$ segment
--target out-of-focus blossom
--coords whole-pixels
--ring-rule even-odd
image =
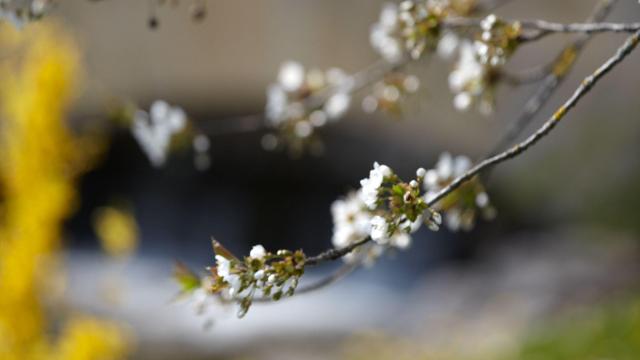
[[[437,53],[442,59],[447,60],[451,59],[455,56],[461,41],[458,35],[451,31],[447,31],[441,38],[438,44],[437,49]]]
[[[137,247],[139,233],[137,224],[132,212],[128,210],[117,207],[104,207],[97,210],[94,217],[94,228],[101,242],[102,247],[107,254],[114,257],[126,257],[131,255]]]
[[[417,92],[420,86],[420,81],[415,75],[408,75],[396,71],[386,75],[382,81],[376,83],[373,87],[372,94],[368,95],[363,99],[362,106],[364,111],[370,113],[377,110],[381,110],[397,114],[402,112],[402,103],[408,95]]]
[[[430,229],[436,231],[441,223],[440,216],[426,205],[419,185],[427,171],[421,168],[416,171],[417,178],[408,183],[402,182],[396,174],[386,165],[381,165],[376,162],[368,177],[361,181],[361,188],[356,192],[349,193],[347,197],[336,200],[332,205],[331,210],[333,221],[333,244],[335,248],[341,249],[352,245],[370,237],[373,241],[359,247],[346,256],[344,260],[349,262],[358,261],[366,264],[370,264],[387,250],[391,248],[406,249],[411,243],[411,234],[418,230],[425,222]]]
[[[463,111],[469,109],[475,99],[480,97],[482,102],[490,102],[488,89],[492,86],[490,76],[490,69],[482,64],[477,57],[477,53],[475,44],[468,41],[463,41],[460,46],[458,61],[454,69],[449,76],[449,86],[454,95],[454,105],[456,109]]]
[[[419,59],[425,51],[434,49],[437,45],[440,29],[440,21],[444,14],[439,7],[434,7],[428,2],[404,1],[399,4],[389,3],[384,4],[380,14],[379,21],[372,26],[370,32],[370,42],[373,48],[387,61],[391,63],[401,63],[407,54],[413,59]]]
[[[331,207],[331,212],[333,220],[333,233],[332,242],[334,247],[339,248],[343,248],[366,238],[370,234],[371,220],[371,214],[368,210],[359,193],[355,192],[351,192],[344,198],[334,201]]]
[[[517,39],[521,31],[519,23],[506,23],[497,19],[495,15],[490,15],[481,21],[482,32],[475,41],[463,40],[458,47],[459,58],[449,77],[449,86],[454,95],[453,103],[456,109],[463,111],[467,110],[476,102],[480,111],[485,114],[491,113],[493,109],[495,87],[498,76],[499,70],[506,62],[508,58],[515,50],[518,44]]]
[[[489,219],[495,216],[495,211],[491,205],[487,193],[477,177],[467,182],[438,202],[434,206],[435,209],[443,213],[445,217],[445,223],[450,230],[455,231],[462,229],[468,231],[474,226],[478,211],[484,217]],[[440,157],[434,168],[427,171],[424,180],[424,186],[426,191],[425,198],[427,202],[433,199],[439,192],[456,178],[462,175],[471,168],[472,164],[471,160],[465,156],[458,156],[454,157],[447,153],[443,153]]]
[[[401,36],[398,5],[394,3],[385,3],[381,11],[379,21],[372,26],[370,32],[370,42],[372,47],[387,61],[391,63],[398,63],[403,60],[405,51]]]
[[[276,130],[276,134],[270,133],[266,134],[262,140],[263,147],[268,150],[276,149],[280,144],[288,145],[294,153],[299,153],[308,145],[318,141],[314,136],[317,129],[323,127],[328,123],[339,120],[348,112],[351,102],[351,93],[353,79],[342,70],[335,68],[324,71],[313,69],[307,71],[300,63],[293,61],[287,61],[281,65],[276,83],[270,85],[267,90],[267,102],[265,112],[268,126]]]
[[[131,132],[147,156],[154,167],[160,167],[165,164],[173,136],[184,130],[187,123],[187,118],[185,112],[179,107],[170,106],[166,101],[158,100],[153,103],[148,113],[142,110],[138,110],[135,114],[131,127]]]

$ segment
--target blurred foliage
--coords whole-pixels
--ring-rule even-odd
[[[535,332],[526,334],[522,338],[520,330],[512,333],[514,344],[499,348],[491,347],[481,351],[483,335],[479,334],[478,342],[470,341],[463,336],[451,344],[433,343],[430,338],[422,341],[380,332],[361,333],[350,337],[344,344],[341,358],[353,360],[364,359],[446,359],[457,360],[468,359],[485,360],[489,359],[518,360],[599,360],[603,359],[628,360],[638,359],[640,352],[640,296],[631,300],[614,302],[604,305],[587,307],[575,312],[566,313],[549,321],[543,321]],[[487,329],[486,336],[490,336],[491,329]]]
[[[587,314],[580,314],[579,318],[566,319],[558,323],[546,327],[538,334],[533,335],[524,342],[517,356],[510,356],[506,359],[539,360],[608,359],[625,360],[637,359],[640,355],[640,298],[632,302],[624,304],[611,305],[600,309],[591,309]]]
[[[56,254],[61,242],[63,222],[72,211],[77,200],[76,179],[89,168],[100,148],[90,139],[75,137],[65,126],[65,113],[74,95],[79,69],[78,48],[58,25],[44,23],[30,26],[19,32],[7,25],[0,27],[0,45],[6,55],[0,64],[2,120],[2,131],[0,139],[0,189],[2,200],[0,207],[0,359],[112,359],[125,357],[127,338],[114,324],[83,316],[71,316],[66,322],[58,312],[54,322],[45,309],[51,296],[47,289],[51,279],[59,275],[48,264],[55,263]]]

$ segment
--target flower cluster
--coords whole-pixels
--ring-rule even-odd
[[[40,19],[44,15],[48,12],[52,5],[53,0],[0,0],[0,18],[10,22],[15,26],[19,28],[24,26],[28,22]]]
[[[478,211],[484,218],[489,219],[495,216],[495,210],[491,205],[487,193],[478,178],[474,178],[464,184],[434,205],[435,209],[444,213],[446,226],[452,231],[463,230],[468,231],[474,226]],[[424,177],[423,185],[426,191],[425,200],[429,203],[439,192],[456,178],[462,175],[471,168],[472,164],[470,159],[465,156],[458,156],[454,157],[447,153],[443,153],[440,157],[434,168],[427,171]]]
[[[131,126],[131,131],[134,137],[148,157],[154,167],[160,167],[165,164],[172,137],[176,134],[184,130],[187,124],[187,118],[185,113],[180,107],[173,107],[164,101],[154,101],[148,113],[142,110],[137,110],[134,116]]]
[[[371,237],[375,241],[383,244],[399,232],[410,233],[415,232],[424,221],[430,229],[436,231],[440,224],[440,215],[428,207],[426,202],[422,196],[419,184],[423,181],[427,171],[421,168],[417,170],[415,179],[408,183],[404,182],[387,166],[374,163],[374,168],[370,172],[369,177],[361,180],[362,199],[369,210],[377,213],[372,219]],[[426,218],[422,215],[427,213]]]
[[[454,106],[459,110],[468,110],[473,103],[477,101],[481,113],[492,113],[494,103],[493,95],[499,69],[505,64],[508,58],[515,50],[518,44],[518,38],[521,31],[520,23],[507,23],[499,20],[492,14],[483,19],[481,23],[482,32],[475,41],[464,40],[458,45],[459,57],[454,69],[449,76],[449,85],[452,92],[456,94],[454,98]],[[443,56],[448,56],[453,45],[441,44]]]
[[[370,32],[370,42],[373,48],[387,61],[391,63],[400,63],[408,53],[412,59],[419,59],[425,51],[435,49],[440,33],[440,23],[443,16],[442,7],[432,6],[430,1],[422,2],[407,0],[399,4],[391,3],[384,4],[379,21],[372,26]]]
[[[300,279],[304,272],[305,256],[302,251],[279,250],[274,254],[266,251],[263,246],[257,245],[252,248],[249,255],[242,260],[237,258],[215,241],[214,246],[216,266],[211,269],[212,278],[210,291],[214,294],[221,294],[223,298],[237,302],[240,307],[237,317],[243,317],[249,309],[257,292],[262,297],[278,300],[285,296],[293,295]]]
[[[375,163],[368,177],[361,181],[361,188],[356,192],[349,194],[346,198],[335,201],[331,209],[334,225],[333,245],[337,248],[343,248],[369,237],[375,242],[371,245],[360,249],[344,259],[351,260],[359,254],[365,254],[365,260],[371,260],[383,253],[385,249],[392,247],[404,249],[410,245],[411,241],[410,235],[419,229],[422,224],[426,223],[431,230],[437,231],[442,220],[440,215],[428,207],[420,188],[419,184],[424,181],[426,169],[418,169],[416,178],[408,183],[403,182],[388,166]]]
[[[482,31],[480,35],[480,39],[476,41],[478,55],[481,63],[495,67],[500,66],[505,64],[508,57],[514,52],[518,45],[518,39],[522,30],[519,22],[508,23],[498,19],[493,13],[482,20],[481,25]]]
[[[324,126],[329,122],[338,120],[343,117],[349,108],[351,101],[352,78],[343,71],[337,68],[332,68],[326,71],[315,69],[307,71],[299,62],[289,61],[281,65],[277,82],[269,86],[267,92],[267,102],[265,114],[269,126],[277,130],[278,136],[267,134],[263,140],[263,146],[267,149],[275,149],[278,145],[279,138],[290,145],[295,150],[301,150],[312,138],[316,129]]]
[[[377,110],[382,110],[396,114],[401,112],[402,101],[406,95],[415,93],[420,88],[420,81],[415,75],[408,75],[399,71],[395,71],[385,75],[384,79],[380,81],[373,86],[372,94],[368,95],[363,99],[362,105],[364,112],[371,113]]]

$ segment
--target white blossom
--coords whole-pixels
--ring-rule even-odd
[[[215,255],[216,263],[216,269],[217,273],[223,280],[229,284],[229,295],[233,296],[237,295],[237,292],[241,285],[240,277],[236,274],[232,273],[231,265],[231,261],[223,256],[219,255]]]
[[[363,201],[369,209],[375,209],[378,199],[378,191],[383,182],[385,177],[390,176],[392,173],[391,169],[385,165],[381,165],[376,162],[374,164],[374,168],[371,170],[368,178],[362,179],[360,183],[362,188],[361,193],[361,197]]]
[[[455,55],[458,48],[460,44],[460,39],[454,32],[448,31],[442,36],[438,44],[436,51],[439,56],[444,60],[448,60],[452,59]]]
[[[303,66],[299,63],[294,61],[287,61],[281,65],[280,70],[278,76],[278,81],[284,90],[284,91],[291,92],[299,90],[303,86],[305,79],[305,70]]]
[[[261,245],[254,245],[251,250],[249,256],[252,258],[257,259],[261,259],[266,255],[266,251],[264,247]]]
[[[324,110],[326,114],[327,118],[335,120],[343,117],[349,108],[351,100],[350,94],[343,92],[339,92],[330,96],[326,102],[324,106]]]
[[[473,180],[472,182],[465,184],[462,188],[455,191],[448,197],[454,196],[454,201],[445,208],[440,208],[444,213],[444,222],[449,229],[453,231],[461,230],[470,230],[473,226],[476,215],[476,210],[480,209],[485,218],[493,217],[494,211],[490,204],[489,198],[483,188],[477,180]],[[429,202],[434,199],[437,194],[455,179],[465,174],[472,166],[471,160],[465,156],[458,156],[454,157],[450,154],[445,152],[440,157],[434,168],[427,171],[424,178],[425,196],[425,201]],[[437,211],[431,214],[434,221],[434,226],[440,225],[443,220],[441,216]],[[463,199],[455,201],[456,191],[463,191]],[[438,204],[434,205],[437,209]],[[471,203],[468,202],[470,197]]]
[[[400,37],[400,25],[398,17],[399,13],[398,6],[394,3],[385,3],[382,8],[380,15],[379,21],[372,26],[370,32],[370,42],[373,48],[387,61],[391,63],[398,63],[404,58],[404,49],[402,41]]]
[[[283,133],[281,139],[288,140],[294,139],[303,140],[310,138],[316,129],[327,124],[328,120],[336,121],[345,115],[349,108],[351,101],[351,92],[353,85],[353,78],[342,70],[337,68],[331,68],[326,71],[312,69],[306,72],[302,65],[293,61],[288,61],[283,64],[280,69],[277,82],[268,86],[265,113],[267,124]],[[279,138],[263,138],[263,148],[271,150],[276,149]]]
[[[331,212],[333,220],[333,232],[332,242],[335,248],[342,248],[350,245],[365,238],[369,235],[371,215],[366,209],[366,207],[358,193],[352,192],[345,198],[334,201],[331,207]]]
[[[411,243],[411,236],[408,234],[403,232],[399,232],[392,236],[389,240],[389,244],[394,247],[400,248],[401,249],[405,249],[409,247]]]
[[[260,280],[264,278],[265,274],[265,272],[262,268],[254,273],[254,277],[256,280]]]
[[[389,242],[388,231],[388,223],[386,219],[380,216],[374,216],[371,221],[371,231],[370,235],[372,240],[379,244],[386,244]]]
[[[459,47],[459,58],[454,70],[449,74],[449,86],[452,92],[457,95],[454,98],[454,104],[457,110],[467,110],[470,106],[474,97],[478,97],[483,94],[488,85],[486,82],[487,72],[487,68],[478,60],[476,44],[464,40]]]
[[[158,100],[153,103],[149,113],[141,110],[137,111],[132,122],[131,129],[133,135],[149,159],[153,166],[160,167],[165,163],[172,137],[184,129],[186,125],[187,119],[183,110],[178,107],[173,107],[164,101]]]
[[[424,180],[424,184],[426,191],[426,201],[428,202],[445,186],[456,178],[462,175],[471,168],[472,164],[471,160],[468,157],[461,155],[453,157],[450,153],[446,152],[441,154],[439,159],[434,168],[427,171]]]

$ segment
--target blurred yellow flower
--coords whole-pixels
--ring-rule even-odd
[[[44,268],[56,254],[61,241],[63,222],[73,209],[78,196],[74,187],[78,176],[89,166],[92,155],[97,152],[96,146],[75,137],[65,126],[65,113],[74,95],[79,67],[78,50],[73,42],[59,26],[43,23],[17,31],[8,25],[0,26],[0,46],[5,54],[11,54],[0,62],[0,105],[2,109],[0,140],[0,192],[2,196],[0,209],[0,359],[115,359],[124,357],[126,339],[114,325],[87,318],[72,319],[65,324],[56,319],[55,327],[62,327],[58,340],[48,332],[55,326],[50,324],[45,312],[43,299],[48,299],[44,285],[53,276],[51,268]]]
[[[56,350],[56,359],[65,360],[74,360],[97,359],[101,360],[120,359],[126,356],[125,350],[127,345],[123,336],[123,329],[112,324],[105,323],[90,317],[76,316],[65,324],[64,328]]]
[[[137,246],[138,240],[138,228],[134,217],[131,211],[114,207],[105,207],[97,210],[94,219],[94,228],[101,242],[102,247],[107,254],[114,257],[125,257],[131,255]]]

